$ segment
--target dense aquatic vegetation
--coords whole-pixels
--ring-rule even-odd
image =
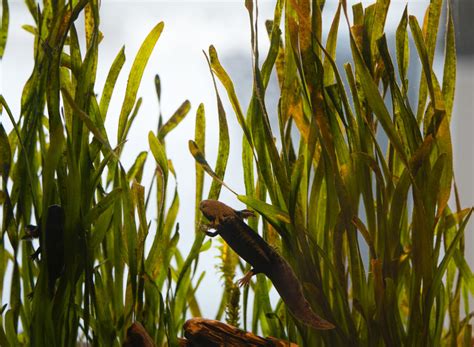
[[[23,90],[20,115],[13,115],[4,97],[0,95],[0,172],[2,179],[0,199],[3,208],[0,253],[0,295],[6,282],[10,285],[10,300],[0,308],[0,346],[74,346],[79,339],[100,346],[121,345],[132,322],[139,321],[157,344],[177,345],[186,316],[201,316],[195,293],[204,275],[195,271],[199,255],[210,247],[200,227],[199,202],[205,198],[217,199],[224,184],[230,141],[226,113],[216,84],[221,83],[242,130],[242,162],[245,191],[234,194],[261,217],[248,222],[291,263],[315,312],[335,323],[336,330],[314,331],[291,318],[281,301],[275,306],[269,301],[270,282],[262,275],[241,291],[235,283],[235,269],[248,267],[223,242],[219,249],[224,288],[217,318],[249,330],[311,346],[365,345],[376,346],[470,345],[472,332],[468,299],[474,292],[474,279],[464,257],[464,231],[473,209],[460,206],[454,181],[450,126],[455,92],[456,56],[452,10],[448,1],[431,0],[422,21],[404,10],[395,34],[394,50],[384,31],[390,1],[380,0],[366,7],[341,0],[332,19],[324,15],[324,0],[276,0],[274,18],[265,23],[270,44],[268,52],[259,52],[258,5],[250,0],[244,2],[250,18],[253,74],[252,99],[246,111],[241,106],[232,81],[212,45],[206,54],[216,90],[219,127],[218,157],[214,166],[205,160],[206,117],[203,104],[197,108],[195,134],[188,147],[196,160],[196,233],[191,252],[183,255],[177,246],[180,235],[177,220],[179,197],[170,177],[177,175],[167,154],[166,139],[191,109],[187,100],[167,121],[160,114],[157,129],[148,133],[150,152],[138,153],[131,168],[122,167],[120,157],[134,119],[140,112],[141,100],[137,94],[146,64],[165,25],[159,22],[144,39],[129,72],[121,71],[125,61],[124,49],[118,52],[103,87],[95,85],[99,53],[101,35],[99,0],[44,1],[41,7],[32,0],[25,1],[35,24],[24,28],[34,35],[34,69]],[[103,126],[119,73],[129,74],[115,135]],[[335,62],[340,26],[347,26],[352,58],[341,67]],[[8,0],[3,0],[0,55],[8,54]],[[434,74],[433,63],[437,41],[444,43],[443,75]],[[265,99],[271,74],[275,72],[280,92],[278,101]],[[152,183],[142,181],[145,160],[154,160],[156,167]],[[75,20],[84,15],[86,51],[82,53]],[[40,261],[29,258],[35,250],[23,237],[39,236],[41,246]],[[411,55],[421,62],[420,79],[408,75]],[[442,11],[446,11],[445,37],[437,40]],[[156,228],[151,230],[146,210],[155,210]],[[416,101],[411,103],[408,89],[416,82]],[[213,179],[208,191],[204,192],[205,172]],[[277,114],[268,113],[269,102],[278,102]],[[2,124],[8,118],[14,129],[7,134]],[[161,99],[161,85],[158,75],[155,80],[157,95]],[[330,23],[330,31],[323,40],[322,25]],[[145,251],[146,239],[152,238],[152,249]],[[11,277],[6,278],[6,267],[11,266]]]

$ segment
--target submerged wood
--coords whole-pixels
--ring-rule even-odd
[[[261,346],[284,347],[298,347],[298,345],[291,342],[270,337],[263,338],[250,332],[247,332],[231,325],[215,320],[197,317],[187,320],[183,327],[186,339],[180,339],[180,346],[196,347],[203,346],[209,347],[216,346]]]
[[[153,341],[153,340],[140,322],[136,321],[128,328],[127,333],[126,339],[123,344],[123,347],[157,347]]]

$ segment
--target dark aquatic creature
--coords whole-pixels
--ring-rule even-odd
[[[206,227],[206,234],[212,237],[220,235],[233,250],[253,267],[239,282],[240,286],[248,284],[252,276],[259,273],[263,273],[270,279],[286,305],[295,317],[307,325],[320,330],[326,330],[336,328],[333,324],[323,319],[313,312],[303,293],[302,287],[293,270],[286,260],[275,251],[263,238],[246,224],[243,220],[254,215],[250,210],[237,211],[221,202],[214,200],[203,200],[200,204],[200,210],[210,223]],[[212,229],[216,232],[208,231]]]
[[[42,233],[41,226],[28,225],[26,228],[27,235],[22,238],[25,239],[40,238],[40,246],[31,256],[32,260],[37,259],[40,253],[42,254],[42,259],[46,258],[48,273],[48,280],[49,290],[52,296],[54,292],[56,280],[61,276],[64,268],[64,230],[65,218],[64,209],[58,205],[52,205],[48,207],[46,220],[45,245],[43,245],[41,237]],[[43,250],[45,251],[46,257],[43,256]]]

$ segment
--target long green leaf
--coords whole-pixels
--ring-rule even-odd
[[[124,47],[122,47],[111,66],[104,85],[102,95],[100,101],[100,113],[103,118],[105,121],[110,101],[117,79],[125,61]]]
[[[173,129],[182,121],[189,111],[191,107],[190,101],[186,100],[171,117],[159,130],[158,134],[158,138],[159,138],[161,142],[169,132]]]
[[[8,137],[2,124],[0,122],[0,175],[2,178],[4,187],[6,187],[6,181],[8,178],[10,170],[12,160],[12,156],[11,149]]]
[[[425,302],[425,306],[427,309],[431,307],[437,294],[439,289],[442,284],[442,279],[444,275],[448,265],[454,255],[456,250],[459,246],[458,242],[464,234],[464,231],[472,213],[474,209],[471,209],[459,227],[457,232],[445,254],[442,260],[438,266],[435,272],[434,279],[433,277],[432,285],[429,289],[427,297]]]
[[[128,78],[126,91],[119,118],[119,122],[117,138],[117,142],[121,142],[125,139],[123,137],[128,118],[135,102],[139,86],[147,63],[164,27],[164,23],[160,22],[152,29],[142,44],[135,58]]]
[[[269,221],[273,225],[281,230],[281,223],[290,223],[290,218],[287,212],[283,211],[274,205],[270,205],[262,201],[256,199],[250,196],[238,195],[238,199],[244,203],[257,211]]]
[[[327,54],[324,60],[323,67],[324,73],[325,71],[324,78],[324,85],[326,86],[331,85],[334,81],[334,71],[333,71],[330,59],[336,60],[336,54],[337,40],[339,25],[341,7],[341,3],[339,3],[327,38],[326,47]]]
[[[448,2],[447,25],[446,37],[445,58],[444,64],[443,79],[442,94],[443,94],[446,111],[449,119],[451,118],[452,111],[455,92],[456,78],[456,58],[455,35],[455,30],[453,20],[452,7]]]
[[[240,104],[236,95],[235,88],[232,81],[229,76],[220,63],[218,57],[217,52],[214,46],[210,46],[209,49],[210,65],[213,71],[224,86],[227,92],[230,101],[236,115],[239,123],[243,130],[246,138],[249,144],[252,144],[252,138],[248,129]]]
[[[200,104],[196,113],[195,130],[195,144],[198,149],[201,149],[201,152],[204,153],[205,147],[206,121],[205,111],[204,104]],[[200,219],[200,212],[198,207],[201,200],[203,196],[204,180],[204,170],[197,161],[195,165],[196,175],[196,181],[195,204],[195,227],[198,228],[198,222]]]
[[[0,60],[1,60],[4,54],[4,52],[7,40],[8,35],[9,23],[9,9],[8,0],[2,0],[2,15],[0,31]]]
[[[407,29],[408,21],[408,10],[406,6],[396,32],[396,52],[398,68],[399,75],[402,82],[403,90],[403,95],[406,96],[408,92],[408,88],[407,77],[409,61],[409,45]]]
[[[401,141],[396,131],[390,115],[380,94],[377,86],[372,78],[368,69],[363,60],[360,52],[355,43],[353,36],[351,34],[351,45],[354,59],[356,64],[357,70],[360,75],[360,82],[368,102],[371,108],[378,118],[380,122],[401,158],[407,163],[406,155]]]
[[[190,152],[193,156],[196,161],[204,170],[207,173],[215,180],[220,184],[224,186],[236,195],[238,194],[228,186],[220,177],[210,166],[206,160],[203,154],[200,150],[196,143],[192,140],[188,140],[190,141],[188,143]]]
[[[167,183],[169,171],[168,162],[166,155],[165,149],[163,145],[154,134],[150,130],[148,137],[150,148],[155,159],[164,177],[165,184]]]

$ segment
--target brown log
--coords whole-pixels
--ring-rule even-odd
[[[289,347],[299,347],[296,344],[271,337],[264,338],[237,328],[219,321],[197,317],[188,320],[184,325],[185,334],[186,339],[180,339],[180,346],[194,347],[207,346],[205,347],[224,346],[244,346]]]
[[[126,339],[123,344],[123,347],[156,347],[156,346],[152,339],[147,332],[143,326],[140,322],[136,321],[128,328],[127,333]]]

